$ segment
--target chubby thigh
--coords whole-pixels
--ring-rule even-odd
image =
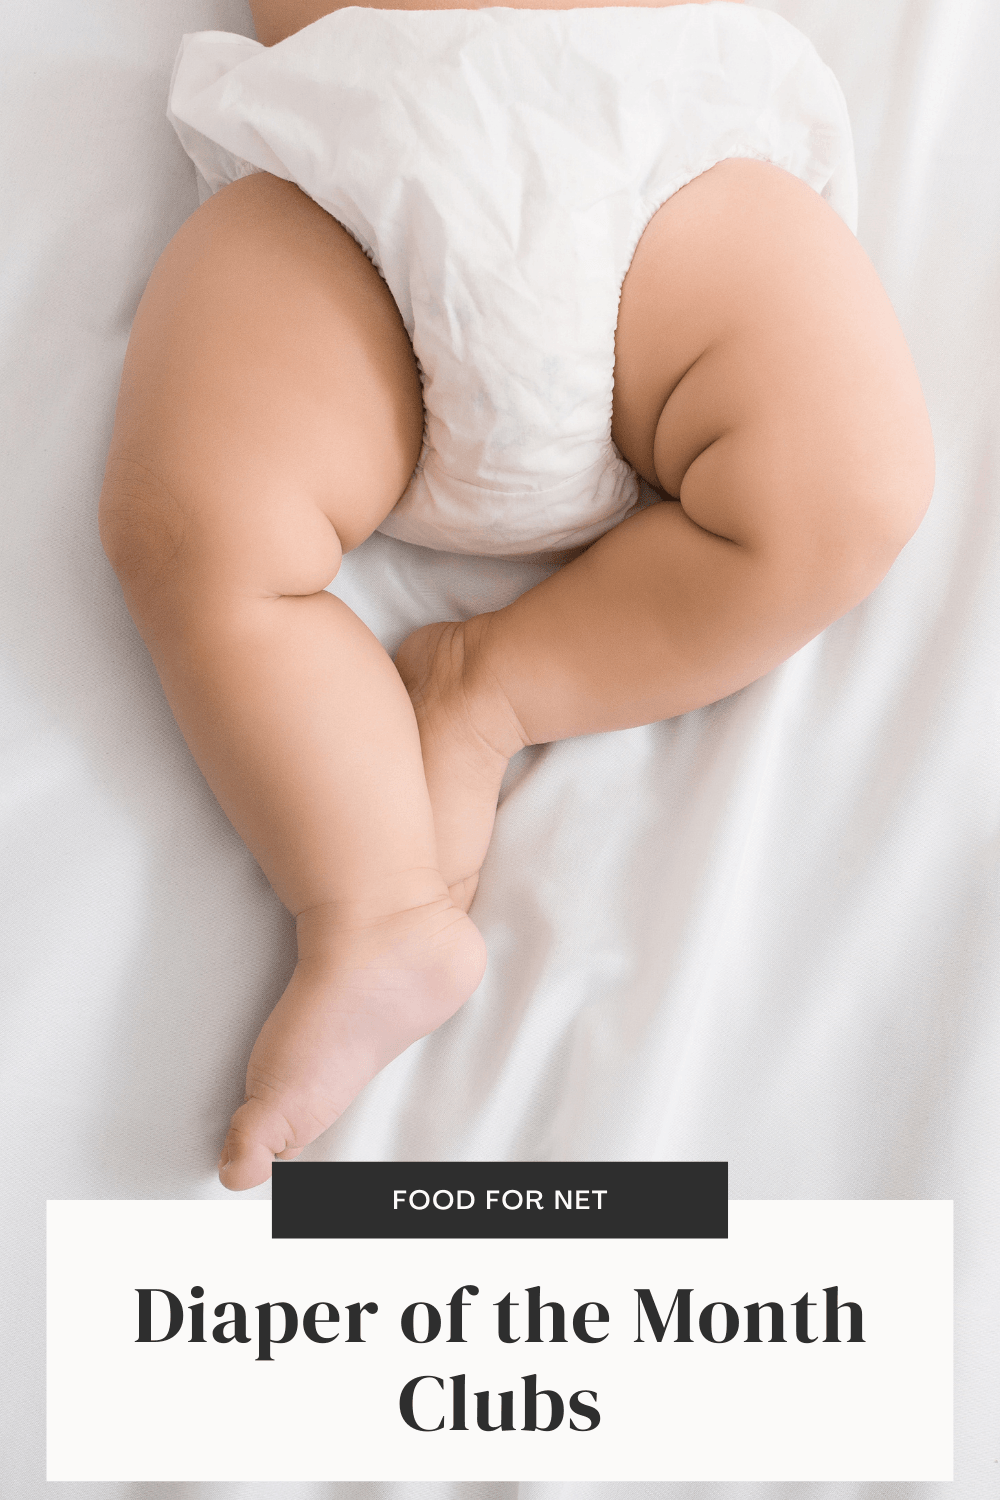
[[[793,176],[765,162],[729,159],[677,192],[653,217],[639,243],[622,288],[617,330],[612,434],[622,453],[651,484],[680,503],[689,518],[708,532],[770,553],[801,576],[819,615],[848,608],[873,587],[917,525],[929,499],[933,477],[932,441],[919,380],[891,304],[860,244],[820,196]]]
[[[215,580],[250,594],[309,594],[326,587],[338,570],[341,554],[365,538],[392,507],[408,481],[420,450],[423,420],[418,372],[400,316],[383,281],[350,235],[295,186],[264,173],[239,180],[210,199],[183,225],[160,258],[140,303],[127,351],[102,501],[102,535],[123,582],[135,577],[148,605],[159,587],[184,577],[195,590]]]

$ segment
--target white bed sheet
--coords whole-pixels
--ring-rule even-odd
[[[809,34],[844,84],[856,132],[861,192],[860,234],[896,304],[923,378],[936,435],[939,478],[931,514],[875,596],[768,678],[716,706],[658,726],[529,751],[513,766],[474,912],[491,948],[487,979],[461,1014],[390,1067],[308,1155],[320,1158],[728,1158],[732,1197],[954,1197],[957,1235],[957,1483],[939,1494],[981,1500],[1000,1492],[998,1356],[998,791],[1000,291],[1000,6],[986,0],[785,0],[775,8]],[[43,1493],[43,1202],[48,1197],[217,1197],[213,1165],[253,1037],[292,964],[292,927],[193,767],[97,542],[95,508],[129,322],[155,257],[198,200],[192,171],[162,113],[178,35],[201,28],[251,31],[242,1],[39,0],[0,19],[3,139],[2,405],[2,908],[0,1083],[7,1171],[0,1225],[5,1254],[0,1489],[28,1500]],[[336,587],[391,647],[418,622],[494,607],[541,576],[538,565],[452,558],[375,537],[346,561]],[[185,1497],[382,1497],[385,1486],[162,1486]],[[515,1486],[421,1486],[444,1500],[509,1500]],[[160,1486],[64,1485],[96,1500],[160,1493]],[[857,1500],[908,1494],[910,1486],[839,1486]],[[575,1486],[574,1500],[607,1500],[620,1486]],[[737,1486],[741,1500],[778,1500],[770,1485]],[[558,1486],[522,1486],[523,1500],[554,1500]],[[635,1487],[670,1500],[689,1486]]]

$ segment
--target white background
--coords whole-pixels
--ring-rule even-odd
[[[49,1479],[580,1479],[948,1479],[951,1472],[951,1205],[946,1203],[731,1203],[728,1241],[270,1240],[270,1207],[257,1203],[78,1202],[49,1205]],[[554,1432],[481,1432],[475,1425],[474,1391],[514,1389],[517,1426],[522,1376],[530,1372],[567,1401],[566,1421]],[[339,1341],[322,1347],[299,1334],[258,1362],[256,1303],[290,1301],[300,1314],[319,1299],[339,1305],[343,1328]],[[786,1344],[746,1344],[744,1323],[734,1342],[714,1346],[699,1335],[696,1315],[709,1301],[746,1302],[784,1302]],[[191,1344],[189,1323],[171,1342],[137,1344],[138,1287],[167,1288],[187,1302],[194,1283],[205,1289],[207,1343]],[[494,1303],[510,1291],[522,1317],[531,1284],[567,1307],[567,1344],[504,1345],[497,1339]],[[658,1346],[645,1322],[638,1344],[635,1287],[649,1287],[664,1319],[679,1285],[692,1287],[692,1344],[675,1343],[676,1323]],[[865,1344],[850,1344],[845,1311],[840,1344],[826,1344],[823,1287],[833,1284],[863,1308]],[[400,1313],[414,1300],[434,1302],[445,1323],[435,1343],[414,1346],[400,1332]],[[236,1300],[248,1308],[251,1345],[219,1345],[210,1338],[214,1304]],[[610,1312],[606,1342],[588,1347],[572,1337],[569,1317],[578,1304],[602,1301]],[[445,1379],[445,1393],[426,1381],[418,1394],[417,1417],[428,1427],[445,1415],[444,1431],[417,1433],[404,1424],[397,1405],[403,1385],[422,1373]],[[481,1289],[464,1316],[466,1345],[448,1344],[447,1300],[458,1286],[471,1282]],[[602,1422],[590,1433],[569,1430],[568,1397],[580,1388],[596,1392]],[[467,1373],[467,1432],[450,1432],[450,1375]],[[363,1317],[364,1344],[346,1345],[346,1303],[376,1301],[380,1312]],[[806,1292],[818,1305],[810,1314],[813,1345],[795,1341],[792,1303]],[[154,1336],[166,1332],[165,1298],[154,1298]]]

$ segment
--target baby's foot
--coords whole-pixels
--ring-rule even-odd
[[[489,615],[469,621],[431,624],[414,632],[404,642],[394,660],[411,698],[419,727],[424,767],[435,823],[439,866],[455,903],[467,912],[475,892],[481,867],[492,832],[501,782],[510,757],[528,742],[502,690],[484,666],[477,642],[488,627]]]
[[[247,1071],[246,1101],[234,1114],[220,1160],[219,1178],[228,1189],[243,1190],[269,1178],[274,1158],[292,1159],[334,1122],[367,1082],[410,1044],[443,1024],[477,988],[486,965],[485,945],[471,921],[446,895],[426,904],[386,915],[318,909],[299,918],[299,960],[290,982],[255,1043]]]

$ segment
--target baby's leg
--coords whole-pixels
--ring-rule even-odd
[[[218,799],[297,922],[300,962],[250,1055],[245,1103],[235,1114],[220,1164],[224,1184],[243,1189],[268,1177],[272,1156],[292,1157],[332,1122],[376,1070],[455,1011],[479,983],[485,960],[481,938],[441,881],[414,711],[392,663],[366,627],[326,588],[343,554],[366,537],[398,499],[416,460],[423,430],[419,380],[399,315],[384,284],[353,240],[294,186],[260,174],[236,183],[213,198],[185,224],[159,262],[139,310],[129,347],[102,503],[102,535],[179,724]]]
[[[509,756],[521,746],[661,720],[724,697],[769,671],[870,593],[916,527],[931,495],[933,460],[928,420],[913,364],[887,298],[857,242],[821,198],[793,177],[763,163],[731,160],[703,175],[666,203],[646,230],[624,284],[617,329],[613,433],[622,452],[646,479],[680,502],[657,504],[623,523],[569,565],[504,609],[465,624],[429,626],[408,639],[397,660],[416,704],[439,839],[442,873],[467,902],[488,840],[499,782]]]

